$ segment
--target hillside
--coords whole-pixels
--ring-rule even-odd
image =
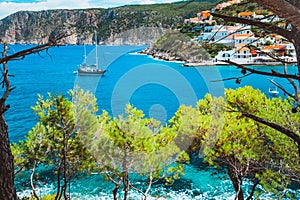
[[[204,48],[200,44],[196,42],[192,42],[189,37],[183,34],[178,31],[169,31],[157,40],[154,44],[149,46],[148,48],[141,52],[142,53],[150,55],[157,58],[162,59],[169,61],[177,61],[198,62],[202,62],[210,59],[210,56]]]
[[[181,2],[166,4],[140,5],[130,6],[124,6],[115,8],[105,9],[98,8],[92,9],[66,10],[49,10],[36,12],[30,11],[24,11],[18,12],[0,20],[0,40],[9,43],[44,43],[49,39],[49,35],[61,30],[70,30],[73,34],[65,40],[67,44],[92,44],[94,31],[97,30],[99,41],[104,43],[117,44],[148,44],[164,33],[168,29],[176,28],[178,24],[182,22],[184,18],[192,16],[200,10],[211,8],[219,0],[198,1],[200,0],[189,3],[185,2]]]

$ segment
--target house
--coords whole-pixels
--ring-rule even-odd
[[[285,46],[286,52],[287,55],[292,57],[296,58],[296,51],[294,45],[292,43],[288,42],[289,43],[280,44],[281,46]]]
[[[249,48],[245,47],[240,47],[239,49],[235,49],[231,50],[223,51],[218,52],[217,56],[213,59],[213,63],[214,62],[217,64],[225,64],[227,63],[221,61],[226,60],[234,62],[238,64],[249,64],[252,62],[252,58],[251,53]]]
[[[193,23],[197,24],[204,23],[197,17],[193,17],[195,18],[190,18],[189,21],[189,23]]]
[[[249,34],[245,33],[247,34],[234,34],[234,43],[236,44],[240,44],[247,45],[245,44],[257,45],[257,43],[256,39],[257,39],[253,34]]]
[[[251,30],[251,26],[227,26],[227,29],[230,34],[253,34]]]
[[[202,11],[198,13],[197,12],[197,17],[202,20],[206,20],[210,18],[211,14],[210,15],[210,11],[206,10],[207,11]]]
[[[275,45],[269,45],[262,48],[262,51],[271,55],[276,56],[283,56],[284,54],[285,48],[283,47],[281,47],[278,45],[273,44]]]
[[[220,26],[214,26],[214,28],[211,32],[211,39],[212,41],[217,43],[223,41],[221,40],[226,40],[228,35],[227,27],[226,26],[222,26],[218,25]]]
[[[242,44],[237,44],[235,47],[235,58],[251,58],[253,53],[249,48],[249,47],[244,46],[243,44],[241,45]]]
[[[204,28],[204,30],[202,31],[206,32],[210,32],[214,29],[214,25],[205,25]]]

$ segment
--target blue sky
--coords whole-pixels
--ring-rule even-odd
[[[95,8],[100,7],[104,8],[113,7],[124,5],[135,4],[141,4],[164,3],[168,3],[177,1],[179,0],[0,0],[0,19],[1,19],[11,14],[21,10],[26,10],[35,11],[51,9],[67,9],[90,8]]]

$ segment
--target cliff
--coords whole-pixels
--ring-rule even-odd
[[[98,8],[94,9],[65,10],[48,10],[36,12],[30,11],[20,11],[0,20],[0,41],[10,43],[33,44],[44,43],[48,40],[50,35],[61,30],[67,31],[72,33],[65,41],[66,44],[92,44],[94,39],[94,30],[97,30],[98,38],[98,42],[109,44],[148,44],[152,42],[160,36],[165,33],[165,30],[176,28],[179,23],[182,23],[184,18],[192,16],[201,9],[208,9],[212,7],[214,3],[208,2],[198,1],[190,3],[185,2],[168,4],[159,4],[136,6],[124,6],[115,8],[105,9]]]

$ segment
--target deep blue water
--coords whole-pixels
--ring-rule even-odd
[[[39,55],[30,55],[23,60],[10,62],[8,65],[10,74],[15,74],[15,78],[11,78],[12,85],[17,87],[10,95],[8,102],[11,106],[6,116],[9,127],[9,134],[11,142],[16,142],[24,138],[24,136],[36,123],[35,117],[30,107],[36,103],[38,93],[46,96],[48,92],[55,92],[65,94],[76,85],[91,90],[95,93],[100,111],[104,109],[114,116],[123,113],[124,107],[129,102],[145,112],[146,116],[150,116],[159,119],[164,123],[174,115],[180,104],[193,105],[208,92],[216,96],[222,96],[225,88],[235,88],[250,85],[267,93],[270,83],[267,77],[258,75],[252,75],[242,79],[241,84],[236,84],[234,80],[222,82],[213,82],[211,81],[241,76],[240,70],[233,66],[203,67],[194,68],[182,67],[182,63],[168,62],[153,59],[148,56],[131,53],[123,55],[117,59],[107,68],[107,72],[102,77],[78,76],[73,73],[83,60],[83,46],[65,46],[50,49],[48,53],[44,52]],[[188,166],[186,176],[181,180],[186,184],[181,184],[177,192],[174,188],[168,188],[158,185],[154,190],[171,199],[190,199],[191,197],[201,199],[227,199],[233,196],[232,186],[228,180],[223,180],[216,176],[211,176],[211,170],[205,170]],[[91,199],[110,199],[111,185],[106,183],[98,176],[91,176],[78,180],[72,184],[73,196],[81,197],[88,194]],[[19,45],[13,45],[9,47],[11,53],[31,46]],[[43,188],[42,193],[51,192],[52,184],[48,184]],[[284,86],[290,88],[286,80],[274,79]],[[296,67],[289,67],[289,70],[296,73]],[[92,51],[93,46],[87,46],[87,52]],[[272,67],[258,67],[268,71]],[[282,71],[281,66],[276,69]],[[101,47],[105,50],[110,47]],[[135,47],[139,49],[144,47]]]

